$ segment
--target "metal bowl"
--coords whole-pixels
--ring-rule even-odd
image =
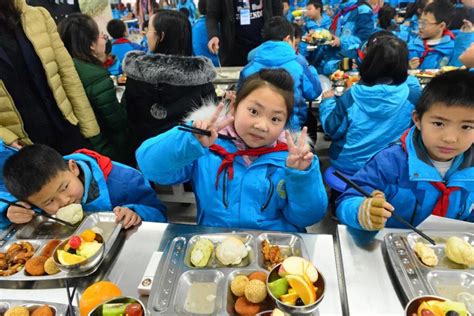
[[[143,312],[143,316],[147,316],[150,315],[142,301],[139,300],[132,297],[126,296],[122,296],[120,297],[116,297],[102,303],[96,306],[93,310],[89,312],[88,316],[102,316],[102,308],[104,304],[109,304],[128,303],[138,303],[141,305]]]
[[[325,291],[325,281],[323,276],[318,269],[318,280],[313,284],[318,288],[317,293],[317,300],[313,304],[302,306],[296,306],[288,305],[282,302],[277,298],[273,296],[268,286],[269,283],[274,281],[280,278],[278,271],[281,265],[281,263],[273,268],[270,272],[268,276],[266,281],[267,291],[269,295],[275,302],[278,308],[284,312],[291,315],[296,314],[310,314],[317,309],[324,297]]]
[[[58,250],[64,249],[64,246],[69,242],[70,238],[65,240],[58,245],[54,251],[53,255],[53,259],[58,268],[63,271],[69,273],[75,273],[87,271],[93,268],[100,263],[104,255],[105,249],[104,240],[102,235],[96,233],[95,240],[101,243],[102,245],[95,254],[91,257],[79,263],[70,265],[62,265],[58,259]]]
[[[443,302],[447,300],[446,299],[438,296],[427,295],[425,296],[420,296],[413,299],[406,305],[405,310],[405,315],[410,316],[414,314],[418,315],[417,314],[418,309],[422,302],[434,300]]]

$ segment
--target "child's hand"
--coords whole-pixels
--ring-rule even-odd
[[[325,91],[322,95],[322,99],[324,99],[331,98],[335,96],[335,92],[334,89],[332,89]]]
[[[211,136],[207,136],[198,134],[193,134],[204,147],[208,147],[214,144],[218,136],[218,131],[222,129],[233,122],[234,118],[232,117],[227,118],[221,122],[217,122],[219,117],[220,113],[224,107],[224,104],[220,103],[216,109],[209,120],[199,121],[193,121],[193,127],[199,128],[205,130],[211,131]]]
[[[341,43],[340,42],[340,38],[334,35],[333,34],[333,39],[330,44],[330,46],[335,47],[340,47]]]
[[[359,208],[358,215],[358,220],[361,226],[365,229],[370,231],[383,229],[387,220],[387,219],[391,217],[391,213],[394,209],[394,207],[386,201],[385,197],[383,192],[376,190],[375,189],[372,193],[370,198],[366,198],[362,203]]]
[[[420,63],[420,59],[417,57],[412,58],[409,62],[409,68],[412,69],[417,69],[419,67]]]
[[[27,222],[31,221],[35,212],[31,209],[31,205],[25,202],[18,202],[16,203],[25,207],[13,206],[9,206],[7,212],[7,217],[12,223],[19,224],[27,223]]]
[[[473,23],[470,21],[466,19],[463,19],[463,24],[460,30],[462,31],[460,32],[469,33],[474,32],[474,30]]]
[[[137,226],[141,223],[141,219],[139,215],[132,210],[126,207],[121,207],[117,206],[113,210],[116,216],[116,221],[117,223],[122,221],[122,224],[125,229],[127,229],[133,226]]]
[[[292,137],[288,130],[284,132],[286,137],[288,148],[288,156],[286,161],[286,165],[290,168],[301,170],[305,170],[311,165],[314,156],[310,149],[309,145],[306,143],[307,133],[307,127],[305,126],[302,130],[298,139],[298,145],[295,145]]]

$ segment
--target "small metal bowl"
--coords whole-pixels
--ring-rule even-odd
[[[427,295],[425,296],[420,296],[413,299],[406,305],[405,310],[405,315],[410,316],[414,315],[412,314],[417,314],[418,309],[421,304],[422,303],[426,301],[432,301],[432,300],[444,302],[447,299],[437,296]]]
[[[104,255],[105,249],[104,241],[102,235],[96,234],[95,240],[102,244],[102,245],[95,254],[91,257],[79,263],[70,265],[63,265],[58,259],[58,254],[57,256],[58,250],[64,249],[64,246],[69,242],[70,238],[65,240],[58,245],[54,251],[53,255],[53,259],[58,268],[63,271],[69,273],[75,273],[87,271],[93,268],[100,263]]]
[[[141,305],[143,312],[143,316],[147,316],[150,315],[142,301],[139,300],[132,297],[126,296],[122,296],[120,297],[116,297],[102,303],[96,306],[93,310],[89,312],[88,316],[102,316],[102,308],[104,304],[109,304],[128,303],[138,303]]]
[[[273,296],[268,286],[268,284],[282,277],[278,276],[278,271],[281,265],[281,263],[273,268],[270,272],[268,276],[266,281],[267,291],[269,295],[275,302],[278,308],[284,312],[291,315],[296,314],[310,314],[317,309],[324,297],[325,291],[325,281],[322,275],[318,269],[318,280],[314,284],[318,289],[316,294],[318,299],[313,304],[302,306],[296,306],[288,305],[282,302],[277,298]]]

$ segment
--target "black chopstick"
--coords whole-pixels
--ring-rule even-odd
[[[70,223],[57,218],[50,215],[37,209],[33,208],[34,209],[29,209],[18,203],[6,200],[7,199],[0,198],[0,202],[6,203],[7,205],[12,206],[20,207],[25,209],[32,210],[35,212],[35,216],[41,215],[52,220],[64,225],[75,228],[75,226],[74,225]]]
[[[179,125],[178,129],[182,131],[189,132],[201,135],[207,136],[211,136],[211,132],[207,130],[205,130],[191,126],[187,125],[183,123],[179,123]],[[230,136],[226,135],[218,134],[218,138],[220,138],[226,140],[235,140],[235,137]]]
[[[333,174],[343,181],[348,185],[366,197],[370,199],[371,195],[361,187],[348,178],[338,171],[336,170]],[[403,218],[392,211],[391,211],[393,218],[401,223],[405,225],[414,231],[429,242],[434,245],[436,245],[435,241],[418,229],[408,222]]]
[[[75,286],[72,292],[70,292],[69,284],[67,279],[65,279],[66,290],[68,299],[68,313],[66,313],[70,316],[75,316],[75,314],[73,304],[73,300],[76,289]]]

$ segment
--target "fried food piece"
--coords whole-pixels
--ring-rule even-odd
[[[61,242],[61,240],[56,239],[52,239],[54,240],[51,240],[46,244],[41,252],[41,256],[50,257],[53,255],[55,249]]]
[[[25,265],[25,269],[27,273],[33,276],[40,276],[45,274],[45,272],[44,265],[47,259],[47,257],[42,256],[38,256],[32,258],[27,261]]]
[[[60,271],[53,259],[53,257],[50,257],[45,261],[44,266],[44,270],[48,275],[52,275],[57,273],[60,272]]]
[[[256,271],[252,273],[248,276],[249,281],[250,280],[255,280],[253,279],[259,280],[265,283],[267,279],[267,274],[264,272],[260,271]]]
[[[240,315],[254,315],[260,312],[261,308],[260,304],[255,304],[248,301],[244,296],[238,298],[236,302],[234,307],[236,312]]]
[[[467,242],[457,237],[453,236],[448,239],[446,243],[445,250],[446,255],[450,260],[459,264],[470,266],[474,266],[474,248]]]
[[[9,276],[14,274],[18,272],[22,269],[23,265],[21,263],[17,263],[17,264],[12,265],[8,267],[8,268],[4,270],[0,270],[0,276]]]
[[[267,296],[267,292],[265,283],[259,280],[251,280],[247,285],[245,288],[245,298],[252,303],[256,303],[256,304],[260,303],[265,300]]]
[[[267,240],[263,240],[261,246],[262,244],[262,253],[264,256],[264,260],[266,261],[267,267],[270,270],[275,265],[282,262],[284,259],[281,255],[281,253],[280,248],[276,245],[271,245]]]
[[[42,306],[36,309],[32,312],[31,316],[54,316],[53,310],[47,305],[42,305]]]
[[[416,254],[425,265],[432,267],[436,266],[438,263],[438,258],[433,249],[425,245],[424,243],[420,242],[416,242],[413,248]]]
[[[239,297],[243,296],[246,287],[249,282],[249,280],[246,276],[242,275],[238,275],[232,280],[231,285],[231,292],[235,295]]]
[[[4,316],[29,316],[29,312],[27,308],[22,306],[17,306],[9,309],[5,312]]]

